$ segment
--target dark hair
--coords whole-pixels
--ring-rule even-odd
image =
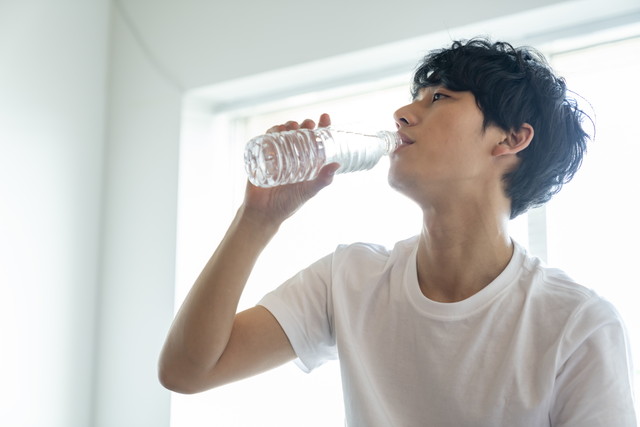
[[[437,50],[428,54],[419,65],[415,73],[411,90],[415,99],[421,88],[440,85],[454,91],[471,91],[484,117],[484,126],[495,125],[505,130],[518,129],[523,123],[529,123],[534,129],[534,136],[529,146],[517,154],[521,161],[517,168],[504,176],[506,194],[511,200],[511,218],[515,218],[530,208],[544,204],[569,181],[580,167],[589,137],[582,127],[583,118],[591,120],[588,115],[578,108],[576,101],[568,97],[564,79],[557,77],[542,55],[531,48],[515,48],[508,43],[500,42],[493,43],[484,39],[474,39],[465,42],[457,41],[448,49]]]

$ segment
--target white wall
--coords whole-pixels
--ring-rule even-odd
[[[108,0],[22,0],[0,1],[0,424],[7,426],[36,427],[83,427],[90,425],[93,375],[95,321],[99,255],[99,230],[101,199],[109,8]]]
[[[159,386],[155,376],[156,358],[173,314],[173,300],[180,117],[183,97],[190,90],[211,85],[220,102],[235,102],[238,89],[273,90],[266,82],[305,82],[305,73],[319,74],[329,67],[344,70],[355,62],[345,55],[355,53],[396,66],[434,46],[424,45],[429,36],[482,20],[515,14],[521,32],[541,30],[519,12],[556,5],[542,12],[547,23],[576,22],[639,11],[637,0],[610,0],[602,11],[601,1],[511,0],[440,2],[413,0],[375,4],[365,0],[312,2],[286,1],[119,0],[126,13],[107,0],[0,0],[0,311],[0,379],[0,423],[9,425],[78,427],[89,425],[112,427],[168,426],[169,394]]]
[[[105,154],[105,184],[99,331],[94,426],[99,427],[132,427],[169,425],[169,394],[158,384],[156,362],[172,311],[174,278],[177,196],[177,174],[181,93],[163,80],[149,63],[119,16],[115,13],[112,25],[112,52],[110,70],[109,134]]]

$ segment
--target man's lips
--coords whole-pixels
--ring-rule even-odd
[[[415,141],[410,138],[402,132],[400,131],[398,131],[398,135],[399,135],[403,145],[410,145],[414,143]]]

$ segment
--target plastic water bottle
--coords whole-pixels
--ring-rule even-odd
[[[262,187],[271,187],[311,180],[317,177],[320,170],[324,165],[335,162],[341,164],[336,173],[342,173],[372,169],[384,155],[388,155],[400,145],[401,141],[397,132],[381,131],[372,135],[338,130],[331,128],[317,128],[315,129],[302,129],[262,135],[251,139],[247,144],[245,151],[245,167],[251,184]]]

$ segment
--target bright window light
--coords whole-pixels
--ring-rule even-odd
[[[640,229],[640,173],[636,162],[640,157],[640,143],[635,122],[638,118],[637,102],[640,98],[640,37],[614,42],[552,56],[552,64],[560,74],[566,76],[570,87],[591,103],[595,112],[596,130],[595,140],[590,144],[583,166],[576,176],[547,206],[548,262],[553,265],[561,267],[581,283],[593,289],[613,303],[621,314],[627,326],[634,356],[636,384],[640,381],[640,315],[635,296],[640,283],[636,269],[639,254]],[[583,101],[583,110],[592,108]]]

